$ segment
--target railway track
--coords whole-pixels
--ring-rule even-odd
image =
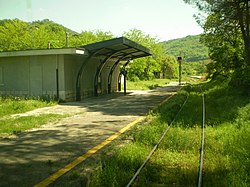
[[[198,181],[197,186],[200,187],[202,186],[203,170],[204,155],[204,151],[205,137],[205,97],[202,89],[201,87],[202,97],[202,137],[201,141],[200,156],[200,165],[198,175]]]
[[[135,181],[136,179],[140,174],[140,173],[148,162],[157,149],[169,130],[173,125],[178,117],[183,108],[187,102],[189,98],[189,96],[188,94],[180,109],[177,113],[172,121],[166,129],[160,138],[158,142],[157,142],[144,161],[135,173],[133,177],[131,179],[126,186],[126,187],[130,187]],[[200,87],[201,92],[202,96],[202,116],[201,133],[201,137],[200,154],[199,167],[198,171],[197,186],[200,187],[202,186],[203,174],[204,153],[205,135],[205,97],[202,88]]]

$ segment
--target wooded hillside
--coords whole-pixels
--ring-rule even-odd
[[[80,33],[75,32],[59,24],[47,19],[39,21],[35,21],[31,23],[27,22],[17,19],[11,20],[0,20],[0,51],[24,50],[31,49],[59,48],[68,47],[76,47],[81,45],[85,45],[91,43],[113,38],[113,34],[108,32],[96,31],[84,31]],[[66,33],[68,36],[68,46],[66,46]]]
[[[161,46],[162,45],[164,49],[164,53],[167,54],[175,56],[181,56],[188,62],[194,62],[203,60],[208,59],[208,49],[205,45],[200,42],[200,36],[202,35],[196,35],[192,36],[188,36],[183,38],[175,39],[163,42],[161,42]]]

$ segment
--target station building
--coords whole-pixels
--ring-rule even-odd
[[[147,48],[139,44],[124,37],[121,37],[74,48],[50,49],[30,50],[20,51],[0,52],[0,96],[6,95],[28,97],[36,97],[55,98],[66,101],[79,101],[87,97],[95,96],[120,91],[121,75],[123,74],[126,81],[126,72],[124,71],[125,67],[130,61],[134,59],[151,55],[150,50]]]

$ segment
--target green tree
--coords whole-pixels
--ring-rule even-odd
[[[198,7],[198,9],[204,12],[206,16],[205,18],[197,16],[196,18],[198,22],[203,27],[205,32],[202,38],[203,42],[209,47],[210,56],[213,62],[207,66],[210,73],[215,74],[219,73],[226,75],[234,73],[235,74],[239,73],[242,75],[239,77],[246,77],[242,73],[249,69],[250,65],[250,37],[249,26],[250,12],[249,8],[250,0],[223,0],[219,1],[215,0],[183,0],[186,2],[194,5]]]
[[[70,34],[69,37],[69,47],[74,47],[83,46],[88,44],[97,42],[106,40],[111,39],[114,37],[112,33],[110,32],[105,32],[98,30],[96,31],[84,31],[79,34]]]
[[[48,47],[48,43],[50,43],[50,48],[62,48],[66,46],[66,33],[68,29],[65,27],[61,25],[47,19],[46,19],[39,21],[35,21],[30,24],[35,28],[37,28],[35,32],[36,35],[31,36],[36,38],[34,40],[38,39],[39,40],[35,43],[35,47],[38,48],[46,48]],[[76,32],[70,31],[71,33],[75,33]]]
[[[146,34],[143,31],[135,29],[133,29],[129,31],[124,33],[123,36],[127,37],[127,38],[139,43],[140,44],[144,46],[149,48],[151,50],[152,56],[142,58],[134,60],[134,61],[130,66],[130,68],[128,74],[128,78],[131,80],[136,80],[138,79],[143,80],[147,80],[155,78],[155,75],[161,73],[163,68],[162,66],[164,65],[163,60],[164,55],[163,53],[163,49],[162,45],[159,44],[159,40],[156,38]]]
[[[209,47],[210,54],[210,58],[213,59],[213,63],[208,65],[208,69],[211,75],[218,74],[226,75],[230,74],[235,70],[245,65],[244,54],[243,43],[239,29],[234,31],[235,27],[228,28],[229,31],[225,33],[224,29],[221,23],[221,19],[218,18],[214,13],[213,15],[208,16],[206,23],[204,24],[204,28],[205,34],[203,35],[201,40]],[[217,24],[217,29],[212,29],[213,26],[214,28]]]
[[[0,49],[1,51],[14,50],[21,50],[29,48],[31,48],[32,44],[31,38],[29,35],[30,32],[34,32],[32,30],[33,28],[31,27],[26,23],[20,20],[16,19],[12,20],[5,20],[1,23],[0,28]]]
[[[164,55],[163,60],[162,58],[162,63],[161,67],[162,77],[165,78],[171,79],[173,78],[177,78],[178,76],[178,63],[175,57],[168,55]]]
[[[12,20],[0,20],[0,51],[22,50],[29,49],[44,49],[49,47],[52,48],[61,48],[66,47],[66,33],[68,36],[68,47],[75,47],[82,46],[87,44],[105,40],[113,38],[113,34],[109,32],[104,32],[99,30],[95,31],[84,31],[80,33],[75,32],[61,25],[47,19],[39,21],[35,21],[31,23],[29,23],[16,19]]]
[[[51,43],[52,48],[60,48],[65,46],[65,42],[64,27],[51,21],[46,20],[29,23],[16,19],[12,20],[2,20],[0,26],[0,50],[3,51],[17,50],[34,49],[43,49],[48,47],[48,43]]]

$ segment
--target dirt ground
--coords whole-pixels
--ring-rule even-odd
[[[49,107],[34,110],[26,113],[13,115],[13,117],[33,115],[37,115],[46,113],[63,114],[68,114],[71,116],[58,121],[60,122],[46,124],[39,128],[30,130],[26,132],[21,133],[14,137],[4,138],[0,138],[0,186],[33,186],[41,181],[59,169],[63,167],[77,157],[101,142],[134,120],[141,116],[145,116],[148,111],[156,106],[179,89],[178,83],[170,83],[169,85],[148,91],[128,91],[128,94],[119,93],[91,98],[85,100],[81,102],[71,102]]]

